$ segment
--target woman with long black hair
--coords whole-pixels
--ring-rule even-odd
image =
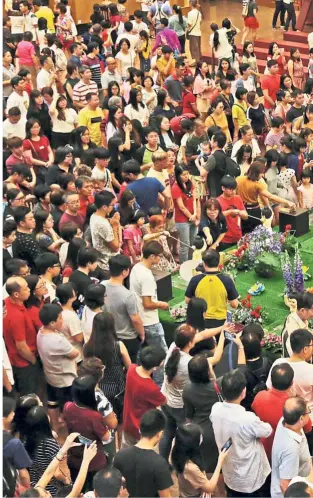
[[[204,120],[206,117],[208,109],[209,108],[215,84],[209,72],[209,67],[207,63],[203,61],[198,61],[196,68],[194,84],[193,92],[197,97],[197,107],[201,117]]]
[[[46,409],[42,406],[35,406],[27,412],[25,428],[25,448],[32,460],[32,465],[29,470],[31,481],[33,487],[39,480],[51,462],[60,451],[60,447],[53,435]],[[56,496],[57,492],[61,490],[64,486],[70,484],[70,478],[58,467],[46,488],[50,492],[52,496]]]
[[[112,314],[107,312],[102,312],[95,315],[93,322],[92,332],[89,340],[85,345],[83,349],[84,357],[87,358],[93,356],[100,358],[105,367],[104,375],[99,384],[99,386],[112,405],[120,425],[122,421],[122,407],[117,396],[121,394],[125,388],[125,371],[130,366],[131,362],[127,349],[123,342],[119,340],[116,334],[114,319]],[[118,430],[121,437],[121,425]]]
[[[87,245],[85,240],[79,237],[73,237],[71,241],[69,242],[68,247],[66,258],[64,265],[63,272],[62,270],[63,283],[67,283],[73,271],[77,270],[78,266],[77,257],[78,257],[78,253],[80,249],[86,249]]]
[[[153,117],[160,115],[167,117],[170,121],[176,115],[174,106],[171,102],[171,99],[168,93],[165,89],[161,89],[158,91],[157,98],[157,105],[154,110],[153,115]]]
[[[29,105],[26,117],[29,119],[33,118],[38,120],[41,124],[42,131],[45,136],[51,141],[51,135],[52,125],[48,107],[44,100],[42,95],[40,91],[36,90],[32,90],[29,97]]]
[[[76,111],[68,106],[68,102],[65,96],[60,95],[56,101],[52,103],[49,109],[49,113],[52,119],[52,147],[56,149],[61,146],[69,145],[70,136],[71,132],[77,127],[78,120],[78,116]]]
[[[69,174],[67,173],[73,174],[73,149],[70,145],[66,145],[66,146],[58,148],[55,153],[54,163],[48,170],[46,174],[46,183],[49,185],[53,184],[58,183],[59,179],[64,173]]]
[[[125,114],[130,120],[137,119],[144,125],[142,126],[147,126],[149,122],[149,112],[147,107],[142,101],[142,92],[136,88],[131,88],[129,96],[129,104],[125,107],[124,112]]]
[[[94,149],[97,147],[90,139],[90,134],[88,128],[85,126],[79,126],[71,133],[70,140],[70,144],[73,148],[73,154],[77,165],[81,162],[80,159],[83,152],[90,149]]]
[[[119,119],[122,115],[122,110],[117,106],[109,106],[108,111],[109,109],[108,118],[108,119],[106,127],[106,136],[107,142],[118,130],[118,121]]]
[[[46,137],[43,133],[40,119],[34,118],[30,118],[26,123],[25,132],[26,130],[26,137],[23,141],[24,155],[27,156],[35,171],[37,184],[42,184],[46,182],[46,175],[48,167],[52,165],[53,161],[53,154],[48,137]]]
[[[169,28],[175,31],[179,40],[181,48],[181,54],[185,53],[186,32],[187,24],[187,19],[184,15],[183,17],[182,9],[179,5],[175,4],[173,7],[174,14],[169,18]]]
[[[34,232],[33,232],[36,240],[42,250],[57,253],[59,252],[60,247],[64,242],[53,229],[54,224],[54,220],[52,214],[46,211],[42,210],[36,210],[35,215],[36,226]]]
[[[194,198],[194,189],[187,166],[181,165],[175,167],[175,183],[171,189],[172,196],[174,203],[174,217],[177,230],[179,234],[179,238],[182,242],[180,249],[180,264],[181,264],[189,259],[189,250],[187,246],[192,246],[196,234],[197,226],[200,220],[200,206],[199,201]]]
[[[102,414],[97,411],[97,404],[95,394],[96,381],[92,375],[86,375],[75,378],[72,385],[72,401],[65,404],[63,414],[67,427],[69,433],[77,432],[84,437],[97,442],[97,452],[90,464],[83,490],[85,492],[93,490],[93,478],[96,472],[106,467],[107,463],[107,459],[103,445],[110,441],[111,436]],[[80,445],[71,449],[68,454],[68,462],[73,482],[76,478],[80,468],[84,450],[84,445]]]
[[[37,275],[27,275],[24,277],[27,283],[30,290],[30,297],[24,303],[24,305],[27,310],[27,316],[30,317],[37,331],[38,331],[42,324],[39,318],[39,312],[44,304],[45,297],[48,292],[45,281]]]
[[[172,453],[172,463],[178,475],[179,490],[180,494],[183,498],[204,496],[213,493],[217,485],[220,476],[222,465],[230,449],[221,452],[214,472],[210,480],[207,478],[204,464],[200,449],[203,441],[203,437],[201,429],[197,424],[191,423],[186,423],[177,429],[174,447]]]

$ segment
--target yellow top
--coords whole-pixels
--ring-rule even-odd
[[[35,14],[38,19],[41,18],[45,18],[47,21],[47,27],[49,31],[49,32],[54,33],[55,31],[54,20],[54,16],[53,12],[50,8],[42,6]]]
[[[246,115],[247,109],[247,103],[244,101],[236,101],[232,108],[232,115],[233,119],[237,119],[238,124],[239,128],[240,128],[245,125],[249,125],[249,122]]]
[[[266,189],[266,184],[262,183],[259,181],[253,181],[249,179],[245,176],[241,176],[236,178],[237,184],[237,190],[242,200],[246,204],[256,204],[259,202],[258,198],[261,193]]]
[[[205,121],[205,125],[208,127],[215,126],[219,126],[223,132],[224,132],[227,138],[227,142],[230,142],[231,140],[230,132],[229,131],[227,118],[225,113],[224,112],[220,115],[216,117],[213,113],[207,117]]]
[[[100,129],[100,125],[103,119],[103,112],[99,107],[95,110],[90,110],[87,106],[79,112],[78,117],[78,126],[85,126],[88,128],[90,135],[90,140],[98,146],[102,146],[102,138]]]

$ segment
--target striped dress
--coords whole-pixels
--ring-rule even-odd
[[[29,470],[31,483],[31,486],[35,486],[51,462],[59,451],[60,447],[56,440],[52,437],[43,440],[40,442],[31,458],[33,463]],[[58,490],[64,486],[62,482],[53,477],[47,486],[46,485],[46,490],[50,492],[52,496],[55,496]]]

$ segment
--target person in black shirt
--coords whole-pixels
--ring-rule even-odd
[[[221,244],[224,237],[227,231],[227,224],[220,205],[217,199],[211,198],[203,204],[203,213],[201,221],[199,227],[199,235],[208,241],[206,236],[206,232],[205,228],[209,228],[212,239],[211,245],[209,242],[210,249],[218,250],[220,244]]]
[[[62,190],[57,190],[53,192],[52,191],[50,197],[52,208],[52,214],[54,222],[54,230],[60,235],[58,227],[59,226],[59,222],[66,208],[66,205],[64,195],[64,191]]]
[[[302,90],[296,89],[291,93],[291,97],[294,99],[294,103],[286,114],[286,133],[290,134],[292,131],[292,125],[294,121],[295,120],[300,117],[304,115],[305,110],[305,106],[303,105],[304,101],[304,94]]]
[[[13,252],[12,245],[15,240],[16,236],[16,230],[17,226],[14,220],[8,220],[3,223],[3,284],[7,280],[8,276],[6,273],[6,266],[7,262],[13,260]]]
[[[137,497],[158,497],[162,491],[162,496],[170,496],[170,488],[173,484],[168,464],[165,459],[155,452],[154,449],[161,439],[165,426],[165,418],[161,411],[154,409],[147,412],[142,416],[140,424],[140,431],[142,438],[136,445],[119,451],[115,457],[113,466],[121,472],[126,481],[126,486],[130,496]]]
[[[42,132],[50,141],[51,139],[52,124],[47,104],[44,101],[44,99],[40,91],[36,90],[32,90],[30,94],[29,105],[26,117],[28,120],[32,118],[39,120],[41,127]]]
[[[73,173],[73,147],[67,145],[63,147],[58,147],[55,154],[54,164],[50,166],[47,170],[45,182],[47,185],[58,184],[60,176],[66,173]]]
[[[13,257],[25,260],[34,273],[36,268],[35,263],[35,259],[41,254],[41,250],[32,233],[36,225],[34,216],[31,210],[27,207],[19,207],[15,209],[14,218],[17,225],[16,239],[13,243]]]
[[[87,288],[90,285],[97,282],[89,276],[91,272],[93,272],[96,270],[98,262],[98,253],[95,249],[91,248],[89,249],[81,249],[78,253],[77,261],[78,263],[78,268],[70,276],[69,281],[74,284],[77,295],[77,299],[73,305],[74,309],[78,309],[80,305],[84,304],[85,296]]]

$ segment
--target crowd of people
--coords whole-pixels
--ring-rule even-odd
[[[283,356],[272,364],[262,350],[264,331],[260,325],[250,324],[234,337],[232,325],[226,322],[228,308],[237,309],[239,294],[232,279],[219,271],[221,253],[263,223],[270,228],[279,225],[280,210],[313,209],[313,36],[308,37],[308,78],[298,49],[291,49],[289,58],[277,42],[269,43],[266,73],[260,74],[254,50],[258,8],[255,1],[244,2],[241,52],[235,47],[240,30],[227,18],[207,34],[212,51],[211,65],[201,53],[201,37],[205,34],[202,11],[195,0],[190,0],[190,10],[185,17],[180,7],[161,0],[142,0],[139,10],[128,12],[126,2],[95,4],[86,30],[74,21],[67,0],[50,7],[42,0],[5,2],[3,25],[3,418],[3,496],[39,497],[56,496],[115,497],[226,496],[313,496],[311,408],[313,404],[312,336],[309,322],[313,317],[313,294],[304,293],[293,296],[297,305],[282,328]],[[166,337],[158,311],[169,311],[169,303],[159,298],[156,276],[172,273],[191,258],[194,246],[202,250],[202,271],[193,277],[186,288],[187,318],[171,338]],[[293,26],[292,1],[277,2],[273,22]]]

